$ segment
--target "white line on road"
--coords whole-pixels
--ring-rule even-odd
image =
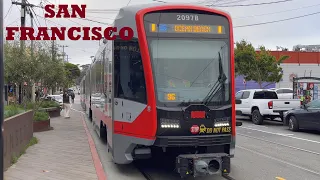
[[[245,127],[241,127],[241,125],[239,128],[249,129],[251,130],[258,131],[270,134],[282,136],[286,137],[300,140],[305,141],[311,142],[314,143],[320,144],[320,141],[317,141],[303,138],[295,137],[294,138],[293,134],[288,134],[276,133],[268,131],[261,130],[252,128]]]
[[[260,155],[273,160],[289,165],[305,171],[318,175],[320,175],[320,173],[317,172],[303,167],[287,162],[283,160],[278,159],[264,154],[260,153],[256,151],[251,150],[240,146],[235,146],[237,147],[244,150]]]
[[[274,141],[270,141],[265,139],[255,137],[246,135],[245,134],[237,133],[238,135],[250,138],[256,139],[258,140],[267,142],[278,145],[290,148],[297,150],[303,151],[306,152],[313,154],[320,155],[320,153],[308,150],[301,148],[296,147],[284,144],[275,142]]]

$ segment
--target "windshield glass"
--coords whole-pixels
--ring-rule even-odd
[[[220,52],[223,71],[227,78],[225,82],[225,93],[221,95],[221,90],[217,90],[214,97],[209,101],[214,103],[223,104],[230,101],[230,95],[229,91],[230,87],[230,69],[229,71],[230,62],[228,44],[228,40],[200,39],[196,39],[192,38],[188,39],[184,38],[150,38],[149,43],[150,49],[157,94],[158,102],[162,103],[173,102],[203,102],[205,98],[213,87],[217,82],[219,75],[219,54]],[[225,95],[225,102],[220,102],[220,97]]]
[[[62,97],[60,96],[52,96],[52,99],[58,100],[62,100]]]

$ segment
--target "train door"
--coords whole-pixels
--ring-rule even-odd
[[[109,147],[112,148],[113,125],[112,121],[113,117],[112,113],[113,111],[113,92],[112,87],[113,79],[112,75],[113,65],[112,58],[113,60],[113,41],[108,41],[106,47],[104,55],[105,56],[104,61],[105,61],[104,66],[105,90],[104,88],[105,100],[105,110],[106,122],[107,138],[107,142]]]

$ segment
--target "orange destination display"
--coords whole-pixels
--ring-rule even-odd
[[[195,25],[177,24],[150,24],[150,32],[165,33],[196,33],[215,34],[225,34],[225,29],[223,26],[215,25]]]

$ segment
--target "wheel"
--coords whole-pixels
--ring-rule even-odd
[[[260,114],[259,109],[254,109],[256,110],[253,110],[252,114],[252,118],[251,118],[253,123],[259,125],[261,125],[263,122],[263,116]]]
[[[100,138],[104,141],[106,141],[106,135],[107,137],[106,130],[106,125],[105,127],[101,121],[100,125],[100,129],[99,127],[100,131]]]
[[[297,120],[295,116],[290,116],[289,118],[288,127],[289,125],[289,130],[294,131],[298,131],[299,129],[299,125]]]

